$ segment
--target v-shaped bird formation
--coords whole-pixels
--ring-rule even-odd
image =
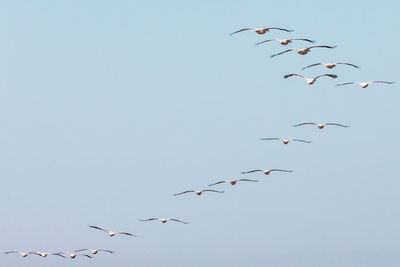
[[[47,252],[39,251],[23,251],[13,250],[4,252],[4,254],[17,254],[24,258],[30,255],[34,255],[45,258],[49,255],[72,259],[79,258],[91,258],[101,252],[105,254],[115,254],[113,250],[98,248],[84,248],[70,251]],[[179,196],[189,194],[200,196],[211,194],[223,194],[225,191],[210,189],[207,188],[219,186],[224,184],[233,186],[239,184],[257,184],[259,180],[244,178],[233,178],[231,179],[218,180],[209,184],[201,189],[188,189],[178,193],[174,193],[173,196]],[[248,31],[252,31],[260,35],[275,31],[282,31],[288,34],[294,30],[278,27],[263,27],[257,28],[251,27],[240,29],[230,34],[233,35]],[[272,58],[290,52],[295,52],[300,55],[307,55],[312,49],[319,48],[333,49],[337,46],[321,45],[308,46],[308,47],[288,49],[269,56]],[[338,78],[338,75],[329,73],[319,74],[313,77],[308,77],[299,73],[291,73],[283,76],[285,79],[296,76],[304,79],[308,85],[313,85],[319,78],[324,77],[334,79]],[[241,172],[242,175],[253,175],[258,174],[265,175],[269,175],[273,173],[290,173],[294,171],[290,169],[278,169],[280,168],[265,169],[261,168]],[[93,225],[89,225],[89,228],[103,232],[109,237],[124,236],[127,238],[138,237],[130,232],[120,231],[116,231]],[[307,38],[298,38],[291,38],[281,39],[273,38],[258,42],[256,45],[272,42],[277,42],[281,45],[289,45],[294,41],[313,43],[317,42]],[[285,138],[272,136],[259,139],[263,141],[278,141],[285,145],[292,143],[296,143],[311,144],[309,140],[297,138]],[[323,129],[328,126],[346,128],[350,126],[335,122],[327,122],[323,123],[305,121],[292,126],[294,127],[307,126],[311,125],[315,126],[319,129]],[[307,69],[321,65],[329,69],[333,69],[338,65],[343,65],[359,69],[360,67],[352,63],[344,62],[317,62],[302,68],[301,70]],[[164,224],[168,222],[173,222],[179,224],[189,224],[189,222],[180,219],[163,217],[152,217],[147,219],[142,219],[139,221],[146,222],[158,221]],[[337,86],[341,86],[355,84],[365,88],[372,84],[392,84],[395,82],[378,80],[358,82],[354,81],[337,84]]]

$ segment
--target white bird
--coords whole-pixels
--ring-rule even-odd
[[[23,257],[26,257],[30,254],[34,254],[30,252],[29,253],[21,251],[6,251],[8,252],[4,252],[4,254],[10,254],[15,253],[19,254]]]
[[[55,255],[65,258],[64,254],[65,255],[72,259],[76,258],[78,256],[82,256],[90,258],[92,258],[92,256],[86,254],[78,253],[62,252],[58,252],[56,253],[52,253],[52,255]]]
[[[236,183],[241,181],[252,182],[258,182],[258,180],[244,179],[238,179],[234,180],[225,180],[221,181],[211,184],[209,184],[209,186],[213,186],[219,184],[226,183],[230,183],[231,185],[235,185]]]
[[[323,123],[307,122],[303,122],[305,123],[301,123],[293,126],[296,127],[306,125],[316,125],[319,129],[323,129],[325,126],[329,126],[330,125],[342,127],[346,128],[349,126],[336,123]]]
[[[375,80],[375,81],[356,82],[347,82],[342,84],[338,84],[335,86],[341,86],[351,84],[357,84],[361,86],[363,88],[369,87],[368,86],[369,84],[376,83],[377,83],[394,84],[395,82],[379,81]]]
[[[327,48],[332,49],[338,47],[336,46],[330,46],[324,45],[320,45],[318,46],[314,46],[306,47],[298,49],[289,49],[276,54],[270,56],[271,58],[277,56],[291,51],[295,51],[299,54],[301,55],[305,55],[309,53],[311,49],[316,48]]]
[[[115,253],[115,251],[113,251],[105,249],[81,249],[73,251],[76,252],[89,251],[90,253],[95,255],[96,254],[99,252],[104,251],[102,252]]]
[[[126,235],[136,237],[136,235],[126,232],[116,232],[109,230],[99,227],[91,225],[88,226],[94,229],[97,229],[105,232],[108,233],[109,236],[112,237],[115,235]]]
[[[46,252],[41,252],[35,251],[33,252],[28,253],[30,254],[37,255],[42,257],[46,257],[50,254]]]
[[[318,63],[312,64],[308,66],[302,68],[302,70],[315,66],[322,65],[329,69],[331,69],[335,67],[340,64],[345,65],[351,66],[355,68],[361,68],[358,66],[350,63],[342,62],[330,62],[324,63],[326,62],[322,62]]]
[[[275,39],[271,39],[256,43],[255,45],[259,45],[263,43],[274,41],[276,41],[280,43],[282,45],[289,45],[287,44],[292,43],[293,40],[299,40],[308,42],[312,43],[316,42],[314,41],[309,39],[301,38],[282,39],[278,39],[274,38]]]
[[[249,30],[252,30],[258,34],[262,35],[263,34],[264,34],[270,30],[274,29],[275,30],[279,30],[288,32],[292,32],[294,30],[283,29],[285,28],[271,27],[264,27],[260,28],[244,28],[234,32],[230,34],[231,36],[237,33]]]
[[[144,222],[158,220],[162,222],[162,223],[166,223],[168,221],[172,221],[179,222],[185,224],[189,224],[189,222],[185,222],[177,219],[169,218],[148,218],[150,219],[140,220],[140,221]]]
[[[193,192],[198,195],[200,196],[204,192],[211,192],[220,193],[224,193],[224,191],[220,191],[207,189],[202,189],[204,190],[190,190],[184,191],[180,193],[174,194],[174,196],[176,196],[187,193]]]
[[[283,144],[287,144],[291,141],[294,141],[307,143],[311,143],[311,141],[308,141],[300,139],[284,139],[273,137],[275,138],[262,138],[259,140],[279,140],[283,142]]]
[[[276,169],[269,169],[265,170],[257,169],[256,170],[246,171],[247,172],[242,172],[242,174],[247,174],[257,172],[262,172],[266,175],[268,175],[272,172],[278,171],[281,172],[292,172],[292,170]]]
[[[307,84],[312,85],[318,78],[326,76],[335,79],[337,78],[337,75],[333,74],[325,74],[319,75],[315,77],[307,77],[303,75],[295,73],[290,74],[284,75],[284,79],[294,76],[298,76],[304,78]]]

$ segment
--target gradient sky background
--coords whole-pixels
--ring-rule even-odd
[[[398,171],[400,142],[399,109],[399,73],[400,47],[398,1],[351,2],[289,1],[200,1],[196,3],[185,1],[50,1],[2,1],[0,11],[0,165],[0,210],[0,251],[17,250],[56,251],[95,247],[117,250],[114,255],[102,254],[92,259],[80,258],[73,260],[50,256],[45,259],[36,256],[0,255],[0,265],[9,267],[38,266],[198,266],[400,266],[400,183]],[[290,53],[271,59],[270,55],[288,48],[273,42],[255,47],[254,43],[266,38],[303,37],[318,40],[317,44],[339,45],[335,50],[316,49],[306,56]],[[336,73],[339,79],[322,78],[310,87],[301,78],[282,79],[284,74],[300,71],[301,67],[318,61],[348,61],[361,66],[359,70],[344,66],[329,70],[320,66],[306,70],[304,74]],[[235,186],[221,185],[214,189],[225,190],[225,194],[171,196],[186,189],[200,189],[211,182],[240,177],[259,179],[259,183],[243,183]],[[232,36],[228,34],[242,27],[277,26],[296,30],[292,33],[273,31],[260,36],[251,31]],[[333,127],[322,130],[312,127],[295,128],[291,125],[305,121],[330,121],[352,125],[347,129]],[[293,173],[241,176],[240,172],[255,168],[293,168]],[[335,87],[335,83],[376,79],[396,81],[395,85],[374,84],[364,89],[354,85]],[[138,238],[122,236],[110,238],[103,233],[89,228],[89,224],[136,233]],[[264,142],[257,139],[271,136],[311,139],[313,144]],[[174,217],[189,221],[189,225],[156,222],[144,223],[138,220],[153,217]],[[290,47],[305,47],[307,43],[297,42]]]

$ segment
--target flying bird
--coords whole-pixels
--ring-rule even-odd
[[[116,232],[109,230],[99,227],[91,225],[88,226],[94,229],[97,229],[105,232],[108,233],[109,236],[112,237],[116,235],[126,235],[135,237],[137,236],[127,232]]]
[[[351,66],[355,68],[361,68],[358,66],[350,63],[340,62],[329,62],[327,63],[321,62],[319,63],[311,64],[311,65],[304,67],[300,70],[302,70],[315,66],[322,65],[329,69],[331,69],[335,67],[340,64],[345,65]]]
[[[234,180],[225,180],[221,181],[211,184],[209,184],[209,186],[213,186],[219,184],[226,183],[230,183],[231,185],[235,185],[236,183],[240,181],[253,182],[258,182],[258,180],[244,179],[238,179]]]
[[[292,32],[294,30],[283,29],[285,28],[271,27],[264,27],[260,28],[244,28],[234,32],[230,34],[231,36],[237,33],[249,30],[252,30],[258,34],[262,35],[263,34],[264,34],[270,30],[279,30],[288,32]]]
[[[396,82],[380,81],[375,81],[377,80],[373,81],[357,82],[347,82],[342,84],[338,84],[335,86],[341,86],[351,84],[357,84],[361,86],[363,88],[365,88],[369,86],[369,84],[376,83],[395,84],[394,83]]]
[[[174,194],[174,196],[177,196],[183,194],[192,192],[200,196],[204,192],[211,192],[220,193],[224,193],[224,191],[220,191],[207,189],[202,189],[204,190],[190,190],[184,191],[180,193]]]
[[[8,252],[4,252],[4,254],[11,254],[15,253],[19,254],[23,257],[26,257],[30,254],[34,254],[30,252],[29,253],[21,251],[6,251]]]
[[[274,41],[276,41],[280,43],[282,45],[289,45],[287,44],[292,43],[292,41],[297,40],[305,41],[307,42],[314,43],[315,41],[309,39],[301,38],[282,39],[278,39],[274,38],[275,39],[271,39],[259,42],[254,45],[259,45],[263,43]]]
[[[58,253],[53,253],[51,254],[59,256],[65,258],[67,258],[63,255],[65,255],[72,259],[76,258],[78,256],[82,256],[90,258],[92,258],[92,256],[86,254],[78,253],[61,252],[56,252]]]
[[[291,141],[302,142],[307,143],[311,143],[311,141],[301,140],[303,139],[284,139],[273,137],[275,138],[262,138],[259,140],[278,140],[283,142],[283,144],[287,144]]]
[[[319,75],[315,77],[312,77],[310,78],[300,74],[294,73],[290,74],[284,75],[284,79],[294,76],[298,76],[304,78],[307,84],[312,85],[318,78],[326,76],[335,79],[337,78],[337,75],[333,74],[325,74]]]
[[[257,172],[262,172],[266,175],[268,175],[272,172],[278,171],[281,172],[292,172],[292,170],[276,169],[269,169],[265,170],[257,169],[256,170],[246,171],[247,172],[242,172],[242,174],[247,174]]]
[[[303,122],[305,123],[301,123],[293,126],[296,127],[306,125],[316,125],[319,129],[323,129],[325,126],[329,126],[329,125],[342,127],[346,128],[348,127],[347,125],[343,125],[338,123],[323,123],[307,122]]]
[[[35,251],[33,252],[29,252],[29,254],[37,255],[42,257],[46,257],[50,254],[46,252],[41,252]]]
[[[115,251],[113,251],[105,249],[81,249],[73,251],[76,252],[89,251],[90,253],[96,255],[94,254],[98,254],[96,253],[103,251],[101,252],[115,253]]]
[[[148,218],[150,219],[140,220],[140,221],[144,222],[158,220],[163,223],[166,223],[168,221],[173,221],[185,224],[189,224],[189,222],[185,222],[177,219],[169,218]]]
[[[291,51],[295,51],[299,54],[301,55],[305,55],[309,53],[311,49],[316,48],[327,48],[332,49],[338,47],[336,46],[330,46],[324,45],[320,45],[318,46],[314,46],[306,47],[298,49],[289,49],[276,54],[270,56],[271,58],[277,56]]]

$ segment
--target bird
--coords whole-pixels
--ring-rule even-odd
[[[340,64],[345,65],[351,66],[355,68],[361,68],[358,66],[350,63],[342,62],[332,62],[324,63],[326,62],[321,62],[319,63],[311,64],[311,65],[304,67],[300,70],[303,70],[314,66],[321,65],[325,66],[326,68],[331,69],[335,67]]]
[[[282,39],[278,39],[274,38],[275,39],[271,39],[259,42],[255,44],[256,46],[261,44],[264,43],[273,41],[277,41],[282,45],[289,45],[287,44],[292,43],[293,40],[299,40],[308,42],[312,43],[316,42],[314,41],[309,39],[301,38]]]
[[[219,184],[226,183],[230,183],[231,185],[235,185],[236,183],[240,181],[253,182],[258,182],[258,180],[244,179],[238,179],[234,180],[225,180],[221,181],[211,184],[207,185],[209,186],[213,186]]]
[[[168,221],[172,221],[179,222],[185,224],[189,224],[189,222],[185,222],[177,219],[169,218],[148,218],[150,219],[140,220],[140,221],[144,222],[158,220],[162,222],[162,223],[166,223]]]
[[[300,74],[294,73],[290,74],[284,75],[284,79],[294,76],[298,76],[304,78],[307,84],[311,85],[319,78],[325,76],[330,77],[334,79],[338,78],[337,77],[337,75],[333,74],[325,74],[319,75],[315,77],[312,77],[310,78]]]
[[[287,144],[291,141],[294,141],[307,143],[311,143],[311,141],[308,141],[300,139],[284,139],[273,137],[275,138],[262,138],[259,140],[279,140],[283,142],[283,144]]]
[[[341,86],[351,84],[357,84],[361,86],[363,88],[365,88],[369,86],[369,84],[376,83],[377,83],[394,84],[396,82],[380,81],[375,80],[373,81],[356,82],[348,82],[340,84],[335,85],[337,86]]]
[[[136,235],[126,232],[116,232],[109,230],[99,227],[91,225],[88,226],[94,229],[97,229],[105,232],[108,233],[109,236],[112,237],[116,235],[126,235],[136,237]]]
[[[54,255],[59,256],[65,258],[65,256],[63,255],[65,255],[72,259],[76,258],[78,256],[82,256],[90,258],[92,258],[92,256],[86,254],[78,253],[61,252],[56,252],[58,253],[51,253]]]
[[[115,253],[115,251],[113,251],[105,249],[80,249],[78,250],[73,251],[75,252],[90,251],[90,253],[95,255],[96,254],[99,252],[104,251],[102,252]]]
[[[234,32],[230,34],[231,36],[237,33],[249,30],[252,30],[258,34],[262,35],[263,34],[270,31],[271,29],[284,31],[288,32],[292,32],[294,30],[283,29],[285,28],[271,27],[263,27],[261,28],[244,28]]]
[[[211,192],[220,193],[224,193],[224,191],[220,191],[207,189],[202,189],[204,190],[190,190],[184,191],[180,193],[174,194],[174,196],[176,196],[187,193],[193,192],[198,195],[200,196],[204,192]]]
[[[246,171],[247,172],[242,172],[242,174],[247,174],[257,172],[262,172],[266,175],[268,175],[272,172],[278,171],[281,172],[293,172],[292,170],[276,169],[269,169],[265,170],[257,169],[256,170]]]
[[[17,253],[21,255],[22,257],[26,257],[30,254],[34,254],[30,252],[28,253],[29,252],[17,251],[6,251],[8,252],[4,252],[4,254],[8,254]]]
[[[270,56],[271,58],[282,54],[287,53],[285,52],[295,51],[299,54],[301,55],[305,55],[309,53],[311,49],[316,48],[327,48],[332,49],[338,47],[336,46],[330,46],[324,45],[320,45],[318,46],[314,46],[306,47],[298,49],[289,49],[276,54]]]
[[[326,126],[330,125],[337,126],[341,127],[348,128],[349,126],[337,123],[321,123],[309,122],[306,122],[302,123],[294,125],[294,127],[296,127],[306,125],[315,125],[320,129],[322,129]]]
[[[33,252],[29,252],[29,254],[37,255],[42,257],[46,257],[50,254],[46,252],[42,252],[34,251]]]

